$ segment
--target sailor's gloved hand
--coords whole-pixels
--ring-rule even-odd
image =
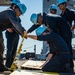
[[[28,39],[27,38],[27,31],[24,31],[24,38]]]

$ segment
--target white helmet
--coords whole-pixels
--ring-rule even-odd
[[[40,36],[46,29],[46,27],[44,26],[42,27],[38,27],[36,30],[36,35]]]
[[[30,19],[32,23],[37,24],[38,14],[35,13],[31,15]]]
[[[68,2],[65,0],[57,0],[57,5],[59,5],[65,2]]]
[[[54,4],[52,4],[49,9],[49,10],[52,9],[53,9],[57,10],[57,6]]]

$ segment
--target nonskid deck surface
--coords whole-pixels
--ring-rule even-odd
[[[75,74],[65,74],[61,73],[61,74],[50,72],[51,73],[45,72],[45,73],[41,71],[43,70],[39,69],[39,66],[45,62],[46,61],[40,61],[26,60],[18,60],[14,62],[18,65],[18,67],[21,69],[16,69],[15,71],[11,72],[7,71],[3,72],[0,72],[0,75],[75,75]],[[75,60],[74,63],[75,65]],[[75,71],[75,66],[74,69]],[[38,64],[40,65],[37,65]],[[38,67],[38,68],[37,69],[37,67]]]

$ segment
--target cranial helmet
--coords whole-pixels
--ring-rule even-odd
[[[49,9],[53,9],[57,10],[57,6],[54,4],[52,4]]]
[[[18,6],[22,14],[24,14],[26,12],[27,8],[24,4],[20,4],[19,2]]]
[[[65,0],[57,0],[57,5],[59,5],[65,2],[68,2]]]
[[[44,26],[42,27],[38,27],[36,30],[36,35],[38,35],[38,36],[42,34],[46,29],[46,27]]]
[[[35,13],[31,15],[30,19],[32,23],[37,24],[38,14]]]

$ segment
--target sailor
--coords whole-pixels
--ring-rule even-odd
[[[2,31],[6,30],[8,28],[12,28],[19,34],[23,37],[25,29],[24,30],[24,26],[23,28],[22,26],[17,19],[18,16],[19,18],[19,16],[24,14],[25,13],[27,8],[26,7],[24,4],[17,4],[19,5],[15,6],[15,8],[10,10],[5,10],[1,12],[0,13],[0,49],[1,47],[0,52],[0,72],[8,70],[4,65],[3,60],[3,55],[4,47],[3,40]],[[4,17],[3,18],[3,16],[4,16]]]
[[[47,41],[48,42],[51,49],[50,54],[51,55],[47,58],[45,63],[41,66],[43,71],[48,72],[58,72],[61,73],[59,72],[64,73],[62,72],[67,73],[72,72],[71,68],[69,67],[71,67],[70,64],[70,56],[71,58],[70,50],[67,45],[65,41],[63,40],[59,34],[55,33],[51,30],[47,29],[49,28],[43,27],[38,27],[36,30],[36,34],[38,35],[25,35],[27,34],[23,35],[28,38],[30,38],[36,40],[43,41]]]
[[[67,21],[70,25],[71,32],[72,31],[73,31],[75,28],[75,12],[68,9],[67,6],[67,0],[57,0],[57,4],[59,8],[61,11],[61,12],[60,16],[66,19]],[[71,47],[72,39],[72,32],[71,33],[71,40],[69,40],[70,44],[69,42],[70,46],[70,49],[72,57],[73,59],[72,46]],[[72,24],[73,20],[74,22],[73,27]],[[73,61],[72,63],[73,68],[74,66]]]
[[[12,28],[8,28],[5,33],[7,41],[7,50],[6,59],[6,63],[5,64],[7,68],[10,68],[13,62],[14,58],[16,54],[18,44],[19,40],[19,34]],[[13,0],[11,3],[10,9],[9,7],[7,10],[12,10],[16,7],[14,6],[18,6],[16,5],[20,3],[20,0]],[[17,18],[19,22],[20,24],[21,22],[21,20],[18,16]]]

